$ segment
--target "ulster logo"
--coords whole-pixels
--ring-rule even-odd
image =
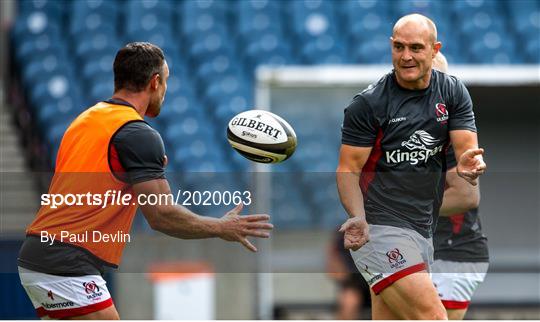
[[[412,134],[408,140],[401,143],[401,146],[406,147],[410,151],[401,151],[401,149],[390,151],[386,151],[386,158],[388,163],[399,163],[407,161],[414,165],[418,164],[421,161],[427,162],[430,157],[433,156],[442,151],[443,145],[435,146],[439,141],[431,136],[429,133],[423,130],[417,130]]]
[[[399,249],[396,248],[392,250],[387,252],[386,254],[388,258],[389,263],[396,263],[401,260],[403,259],[403,255],[400,253]]]
[[[85,292],[89,295],[85,296],[89,299],[96,301],[100,299],[103,294],[100,290],[99,286],[93,281],[89,282],[86,282],[82,283],[85,289]]]
[[[435,106],[435,110],[437,118],[437,121],[440,122],[446,123],[449,117],[448,115],[448,111],[446,108],[445,104],[441,103],[437,103]]]
[[[99,286],[93,281],[89,282],[84,282],[83,285],[85,289],[85,292],[88,294],[92,293],[99,292]]]
[[[394,248],[394,249],[387,252],[386,254],[388,258],[388,262],[391,264],[391,268],[401,268],[406,262],[403,255],[400,252],[398,248]]]

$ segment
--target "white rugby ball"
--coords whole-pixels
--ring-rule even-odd
[[[256,162],[265,163],[277,163],[286,160],[294,153],[297,143],[296,135],[293,129],[285,120],[273,113],[262,110],[249,110],[238,114],[231,119],[228,125],[227,134],[228,141],[235,150],[248,159]]]

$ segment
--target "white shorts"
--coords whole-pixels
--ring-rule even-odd
[[[369,228],[370,240],[357,251],[350,251],[356,266],[375,294],[379,294],[383,290],[398,280],[410,274],[424,270],[429,271],[430,264],[433,262],[433,249],[432,240],[425,238],[417,232],[411,229],[380,225],[371,225],[370,223]]]
[[[440,260],[436,260],[432,266],[432,280],[446,309],[466,309],[470,302],[474,292],[483,281],[488,270],[489,263],[485,262],[457,262]]]
[[[66,277],[41,273],[19,267],[19,275],[22,284],[34,306],[39,317],[47,316],[51,318],[58,319],[83,315],[105,309],[113,304],[112,299],[108,290],[104,279],[99,275],[91,275],[72,277]]]

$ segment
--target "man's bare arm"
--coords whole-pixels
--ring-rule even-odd
[[[269,238],[269,232],[273,227],[269,222],[269,216],[265,214],[239,216],[242,209],[242,203],[219,219],[197,215],[186,208],[182,206],[172,204],[172,199],[166,203],[158,205],[140,205],[141,209],[151,228],[177,238],[186,239],[197,239],[217,237],[229,241],[236,241],[241,243],[247,248],[253,251],[257,250],[247,239],[248,236],[254,237]],[[147,196],[153,194],[170,194],[171,192],[168,182],[164,179],[156,179],[133,185],[134,192],[138,195],[142,194]]]
[[[360,216],[365,217],[363,198],[359,183],[361,172],[363,167],[367,161],[372,149],[371,147],[357,147],[346,145],[342,145],[340,150],[339,161],[336,173],[337,186],[341,202],[350,217]]]
[[[446,178],[446,182],[447,188],[444,193],[443,200],[439,214],[442,216],[450,216],[456,214],[462,213],[475,208],[479,207],[480,196],[479,187],[470,184],[462,178],[457,175],[456,168],[455,166],[447,171]]]
[[[475,132],[468,130],[452,130],[450,133],[451,142],[453,146],[457,162],[457,174],[468,182],[473,185],[477,185],[477,178],[484,173],[486,166],[482,156],[485,150],[478,148],[477,134]]]
[[[369,228],[365,216],[364,203],[359,181],[362,169],[367,161],[372,149],[371,147],[357,147],[346,145],[341,145],[339,161],[336,175],[337,185],[340,198],[342,204],[350,218],[341,226],[340,231],[344,233],[344,247],[347,249],[357,250],[369,240]]]

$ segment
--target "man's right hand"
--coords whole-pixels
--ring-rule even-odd
[[[350,249],[356,251],[369,241],[369,227],[367,222],[364,217],[354,217],[348,219],[341,227],[339,231],[344,233],[344,249]]]
[[[270,236],[269,231],[273,230],[273,225],[269,222],[270,216],[266,214],[247,215],[241,216],[239,215],[243,208],[243,203],[240,204],[220,218],[220,227],[218,235],[221,238],[228,241],[234,241],[239,242],[251,251],[256,252],[257,248],[246,238],[249,236],[263,238],[269,238]]]

